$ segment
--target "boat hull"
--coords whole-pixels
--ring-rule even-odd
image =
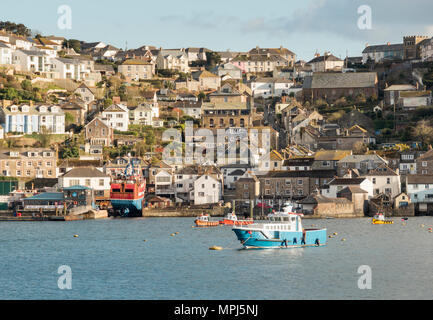
[[[129,217],[133,217],[142,216],[143,202],[144,198],[140,198],[142,199],[127,200],[121,199],[111,199],[111,204],[113,208],[113,210],[120,212],[126,216]]]
[[[254,223],[254,221],[241,220],[237,221],[225,219],[225,220],[220,221],[219,223],[222,225],[235,226],[250,225]]]
[[[382,225],[385,224],[394,224],[394,221],[385,221],[377,220],[373,219],[372,224]]]
[[[198,219],[194,221],[197,227],[217,227],[221,224],[217,221],[202,221]]]
[[[312,247],[324,246],[327,245],[327,229],[309,230],[305,230],[305,233],[292,231],[274,231],[271,236],[267,235],[261,231],[247,230],[234,228],[233,230],[241,243],[246,249],[278,249],[289,248]]]

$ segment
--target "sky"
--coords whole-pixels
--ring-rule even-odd
[[[296,53],[298,59],[311,60],[316,52],[323,54],[326,50],[343,59],[347,56],[361,56],[366,44],[402,43],[404,35],[420,35],[433,36],[433,0],[265,0],[165,0],[161,1],[135,0],[122,1],[116,0],[45,0],[37,2],[33,0],[15,0],[0,4],[0,20],[21,23],[45,35],[53,35],[90,42],[100,41],[124,49],[136,48],[145,45],[167,48],[205,47],[217,51],[247,51],[258,46],[265,48],[282,46]],[[58,13],[58,9],[64,4],[70,7],[71,29],[59,28],[59,20],[64,22],[65,11]]]

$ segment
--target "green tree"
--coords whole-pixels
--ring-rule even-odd
[[[32,91],[32,86],[31,81],[27,80],[23,80],[21,83],[21,85],[22,89],[28,91]]]
[[[46,148],[49,146],[52,138],[50,130],[49,130],[44,126],[43,126],[39,135],[39,140],[41,144],[41,147]]]
[[[65,40],[63,43],[63,47],[66,48],[70,48],[74,49],[74,51],[78,53],[81,52],[81,44],[79,40],[73,39],[68,39],[70,40]]]

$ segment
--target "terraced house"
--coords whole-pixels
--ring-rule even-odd
[[[40,105],[36,106],[24,104],[21,105],[12,105],[6,108],[0,109],[0,120],[5,131],[5,133],[11,132],[29,134],[42,132],[44,127],[51,134],[65,134],[65,114],[58,105]]]
[[[55,151],[50,149],[17,149],[13,150],[0,150],[0,176],[7,177],[13,177],[25,179],[42,178],[56,178],[57,166],[57,155]]]

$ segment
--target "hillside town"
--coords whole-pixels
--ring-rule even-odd
[[[0,210],[11,215],[50,211],[57,216],[83,212],[89,208],[108,210],[111,215],[126,214],[112,209],[113,186],[119,178],[129,172],[145,181],[145,199],[141,214],[147,216],[198,210],[215,214],[234,207],[237,214],[261,216],[278,209],[288,200],[293,201],[306,217],[357,217],[372,216],[380,211],[392,216],[432,215],[433,211],[433,38],[422,35],[407,35],[398,43],[367,44],[358,56],[337,57],[329,51],[317,52],[307,61],[299,60],[296,53],[278,44],[273,48],[256,47],[246,52],[216,51],[206,48],[161,48],[148,44],[135,49],[119,48],[104,42],[87,42],[50,35],[34,34],[9,22],[0,24]]]

